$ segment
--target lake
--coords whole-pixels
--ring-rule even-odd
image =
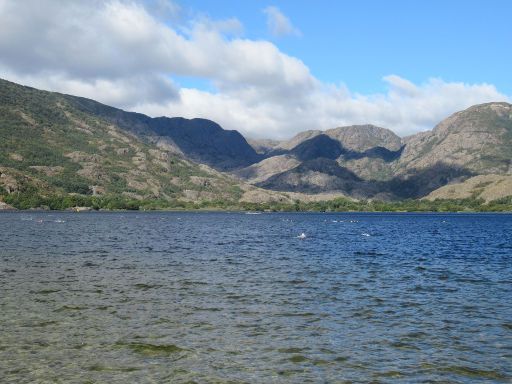
[[[282,383],[512,383],[512,215],[466,214],[265,213],[261,214],[185,212],[123,212],[109,213],[16,212],[0,214],[0,382],[5,383],[55,382],[60,383]]]

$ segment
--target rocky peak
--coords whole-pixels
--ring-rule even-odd
[[[305,131],[298,134],[291,139],[282,143],[276,147],[276,150],[291,150],[297,147],[303,143],[321,135],[327,136],[336,141],[346,150],[354,152],[364,152],[376,147],[381,147],[393,151],[399,151],[402,145],[400,137],[395,134],[391,130],[368,124],[366,125],[354,125],[335,128],[324,131],[316,130]]]
[[[400,159],[400,169],[419,169],[429,167],[441,162],[445,164],[460,166],[477,173],[493,173],[502,174],[508,172],[510,167],[512,151],[510,144],[512,137],[512,104],[501,103],[489,103],[477,105],[456,113],[450,116],[438,124],[432,131],[424,132],[411,136],[404,140],[405,148]]]
[[[345,149],[358,152],[363,152],[376,147],[380,147],[385,148],[391,151],[398,151],[401,146],[401,141],[400,137],[390,130],[369,124],[365,125],[355,125],[335,128],[325,131],[325,134],[334,139],[340,142]]]
[[[512,105],[504,102],[497,103],[487,103],[473,106],[465,110],[457,112],[453,114],[438,124],[431,132],[438,136],[443,136],[449,134],[465,132],[482,132],[482,131],[499,133],[499,131],[508,130],[512,129]]]

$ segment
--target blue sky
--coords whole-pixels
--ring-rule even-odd
[[[491,82],[502,92],[512,95],[512,1],[502,0],[476,1],[437,0],[421,1],[408,0],[376,1],[269,1],[195,0],[180,3],[191,12],[202,12],[214,19],[238,18],[244,26],[244,36],[254,39],[267,39],[273,41],[284,52],[301,59],[320,80],[333,83],[343,82],[354,92],[371,93],[384,91],[383,76],[397,74],[418,84],[432,77],[439,77],[446,81],[473,83]],[[301,32],[300,36],[275,37],[267,31],[265,15],[262,11],[270,4],[278,7]]]
[[[0,0],[0,77],[33,87],[87,97],[113,106],[154,116],[202,117],[214,120],[227,129],[236,129],[248,137],[286,139],[303,130],[332,128],[346,125],[370,123],[390,129],[402,136],[430,129],[450,114],[480,103],[512,100],[512,83],[510,73],[512,31],[510,20],[512,1],[496,0],[480,1],[315,1],[141,0]]]

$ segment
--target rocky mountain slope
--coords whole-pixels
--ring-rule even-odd
[[[162,147],[169,151],[182,155],[195,162],[205,164],[221,171],[229,170],[250,165],[262,159],[239,132],[225,130],[216,123],[205,119],[187,119],[179,117],[170,118],[166,117],[151,118],[142,114],[130,112],[107,106],[92,100],[68,95],[63,95],[69,104],[77,110],[109,122],[122,129],[137,136],[145,141]]]
[[[213,163],[220,168],[250,163],[260,159],[239,133],[223,130],[215,123],[205,120],[169,119],[165,118],[153,119],[143,115],[125,112],[90,100],[35,89],[0,80],[0,195],[24,195],[29,206],[32,196],[66,196],[77,195],[116,196],[131,200],[200,201],[293,201],[286,195],[269,191],[264,191],[192,160],[201,158],[203,163]]]
[[[431,131],[420,133],[404,139],[404,150],[395,169],[397,173],[407,172],[412,169],[422,169],[427,168],[439,162],[452,166],[464,168],[473,173],[482,174],[506,174],[512,172],[512,105],[507,103],[486,103],[488,104],[477,105],[456,113],[441,122]]]
[[[450,184],[442,187],[430,193],[425,199],[431,200],[442,199],[481,199],[488,202],[504,198],[512,195],[512,176],[506,175],[485,174],[472,177],[463,182]]]
[[[512,173],[512,105],[505,103],[489,103],[475,106],[450,116],[435,127],[432,131],[424,132],[402,139],[389,130],[369,125],[342,127],[325,131],[308,131],[300,133],[288,141],[279,143],[268,153],[268,157],[261,162],[236,171],[237,176],[264,188],[286,191],[298,191],[310,193],[321,191],[337,191],[359,198],[374,198],[397,199],[423,197],[435,190],[450,183],[459,183],[473,176],[481,174],[494,174],[503,175]]]
[[[505,103],[492,103],[477,105],[448,117],[432,130],[402,139],[387,129],[370,125],[341,127],[324,131],[315,130],[303,132],[286,141],[247,140],[236,131],[227,131],[210,120],[159,117],[153,118],[137,113],[127,112],[84,98],[43,91],[0,80],[0,195],[24,194],[121,196],[134,200],[263,202],[272,201],[318,200],[310,194],[326,197],[347,196],[359,199],[390,200],[416,198],[480,197],[485,200],[512,195],[507,177],[512,177],[512,105]],[[479,179],[480,175],[488,175],[491,179]]]
[[[126,130],[111,120],[102,118],[81,108],[77,108],[77,100],[71,97],[24,87],[0,80],[0,186],[9,193],[20,192],[32,189],[43,190],[49,193],[108,194],[120,194],[137,199],[150,198],[174,199],[179,198],[199,200],[217,198],[234,199],[239,197],[240,189],[237,182],[204,166],[196,164],[162,146],[152,145],[143,141],[133,132]],[[116,110],[105,107],[109,111]]]

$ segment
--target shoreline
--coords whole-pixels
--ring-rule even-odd
[[[512,196],[490,201],[475,198],[457,199],[443,199],[429,200],[425,199],[390,201],[368,200],[354,200],[341,197],[329,200],[313,201],[306,201],[298,200],[284,202],[280,201],[252,202],[229,200],[221,200],[189,201],[154,199],[137,200],[115,195],[96,196],[80,195],[61,196],[57,195],[49,196],[26,194],[0,196],[0,211],[65,211],[81,213],[96,211],[174,211],[181,212],[185,211],[238,212],[385,212],[409,212],[414,213],[429,212],[474,213],[487,212],[491,213],[504,212],[512,212]]]
[[[65,210],[31,209],[10,209],[0,210],[0,214],[5,213],[18,213],[22,214],[31,213],[55,213],[78,214],[116,213],[132,213],[136,214],[145,213],[226,213],[257,214],[273,214],[277,213],[288,214],[302,214],[306,213],[315,214],[470,214],[474,215],[487,214],[499,214],[508,215],[512,214],[512,210],[508,211],[478,211],[474,210],[454,211],[368,211],[353,210],[333,211],[319,211],[313,210],[295,211],[291,210],[273,211],[242,210],[226,209],[214,209],[155,209],[151,210],[105,209],[81,211]]]

